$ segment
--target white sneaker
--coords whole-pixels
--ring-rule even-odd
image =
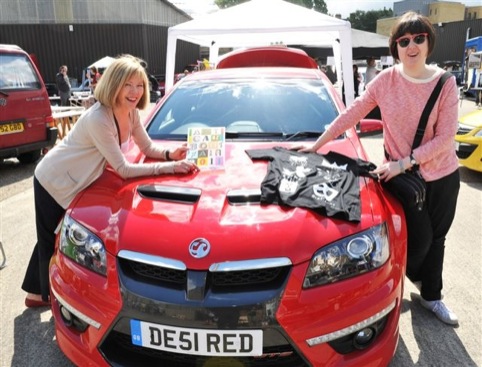
[[[452,312],[441,300],[429,301],[424,300],[421,296],[421,302],[422,306],[431,311],[443,322],[450,325],[458,325],[458,319],[455,313]]]

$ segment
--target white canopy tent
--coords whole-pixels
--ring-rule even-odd
[[[87,67],[92,68],[90,67],[94,66],[98,69],[105,69],[115,60],[114,58],[109,56],[106,56],[96,61]]]
[[[338,80],[344,80],[343,75],[352,75],[352,35],[350,23],[297,5],[280,0],[252,0],[169,28],[166,61],[166,91],[173,87],[175,68],[175,59],[177,40],[182,40],[210,48],[209,61],[215,64],[218,58],[219,47],[249,47],[273,45],[297,45],[304,44],[324,47],[329,46],[333,47],[336,70],[342,70],[342,75],[339,75]],[[344,82],[346,91],[354,90],[353,77],[348,77]],[[347,105],[352,104],[354,93],[347,93],[346,98]]]

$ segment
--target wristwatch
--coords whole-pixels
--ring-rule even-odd
[[[411,153],[409,157],[410,161],[410,164],[413,166],[418,164],[414,157],[413,158],[413,153]]]

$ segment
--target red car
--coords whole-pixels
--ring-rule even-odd
[[[54,146],[57,139],[58,131],[52,114],[51,107],[47,90],[36,64],[36,58],[19,47],[15,45],[0,44],[0,161],[9,158],[16,158],[22,163],[28,164],[37,162],[42,153]]]
[[[170,175],[123,180],[110,169],[75,199],[64,217],[50,269],[52,305],[58,344],[71,361],[80,366],[345,366],[387,366],[397,348],[406,259],[406,229],[401,205],[382,191],[380,184],[362,170],[372,166],[353,128],[316,153],[298,153],[291,148],[311,144],[345,107],[329,80],[315,67],[237,67],[234,62],[227,68],[196,73],[182,80],[158,103],[145,124],[149,135],[156,141],[170,148],[189,141],[191,149],[189,157],[199,163],[201,171],[185,176]],[[146,159],[133,144],[127,158],[133,162]],[[297,191],[309,181],[314,184],[306,191]],[[314,200],[322,206],[311,207]]]

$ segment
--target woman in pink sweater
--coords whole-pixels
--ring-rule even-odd
[[[413,140],[423,110],[437,82],[444,72],[441,68],[426,64],[426,60],[434,48],[435,40],[434,30],[429,20],[425,17],[413,12],[409,12],[402,16],[394,27],[389,41],[391,54],[399,63],[393,67],[383,70],[367,85],[365,93],[355,100],[330,126],[318,139],[312,147],[300,150],[313,152],[320,149],[323,145],[354,125],[378,105],[381,111],[384,131],[384,146],[388,155],[392,160],[386,161],[373,172],[383,180],[389,180],[415,165],[419,166],[421,174],[427,183],[427,198],[423,210],[405,208],[408,233],[407,277],[421,290],[421,304],[432,311],[445,323],[454,325],[458,323],[457,317],[442,301],[442,274],[445,238],[454,218],[460,184],[459,180],[458,163],[454,147],[454,137],[457,131],[458,109],[458,94],[455,78],[451,77],[446,81],[429,117],[421,145],[412,151]]]
[[[185,174],[198,170],[194,164],[186,160],[187,146],[182,145],[171,151],[153,143],[140,120],[139,109],[144,109],[149,103],[149,85],[147,76],[141,60],[129,55],[124,55],[115,60],[104,73],[95,90],[96,103],[81,116],[67,136],[48,153],[36,167],[34,175],[34,188],[36,219],[37,241],[21,288],[28,293],[24,303],[28,307],[50,306],[48,268],[50,259],[54,252],[55,232],[59,222],[75,196],[98,178],[108,164],[123,178],[169,174]],[[156,162],[140,163],[132,163],[127,160],[124,154],[133,143],[148,157],[156,159]]]

